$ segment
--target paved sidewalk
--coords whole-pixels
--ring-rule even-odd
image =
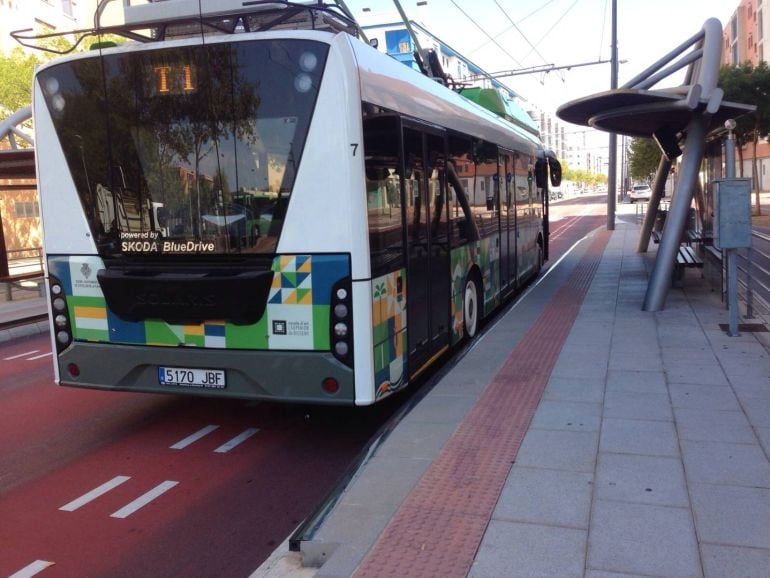
[[[311,542],[303,543],[305,566],[283,546],[254,576],[313,576],[321,578],[356,576],[589,577],[769,577],[770,569],[770,354],[756,332],[729,338],[718,324],[728,322],[728,313],[695,270],[687,270],[683,288],[669,290],[665,310],[653,314],[640,311],[656,246],[646,256],[635,253],[639,227],[621,215],[594,267],[591,260],[602,232],[581,243],[512,310],[500,319],[398,426],[357,474]],[[522,347],[531,351],[538,330],[536,347],[557,349],[529,416],[503,403],[537,370],[522,364]],[[587,276],[585,294],[566,333],[561,337],[547,329],[564,321],[565,286]],[[493,470],[482,465],[486,452],[514,439],[515,450],[496,455],[505,473],[498,488]],[[486,442],[450,456],[468,431]],[[490,403],[506,409],[485,414],[490,419],[478,420],[479,406]],[[505,434],[520,427],[524,439]],[[445,559],[448,549],[452,564],[434,562]]]
[[[47,314],[47,302],[45,297],[39,296],[39,290],[32,288],[22,288],[15,284],[10,287],[4,287],[3,297],[0,301],[0,343],[31,335],[48,332],[49,326],[47,318],[41,320],[40,317]],[[13,299],[8,300],[9,292]]]

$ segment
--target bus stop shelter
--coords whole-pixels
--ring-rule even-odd
[[[753,106],[723,101],[724,94],[718,83],[722,49],[722,27],[718,19],[708,19],[699,32],[618,89],[609,90],[566,103],[556,113],[564,121],[633,137],[651,137],[658,143],[662,153],[639,242],[640,253],[646,250],[666,181],[674,160],[682,155],[678,179],[667,218],[664,224],[657,255],[644,300],[643,311],[657,311],[663,309],[668,288],[671,284],[681,237],[684,233],[704,154],[708,133],[724,126],[725,121],[752,111]],[[658,83],[685,68],[686,72],[684,84],[672,88],[654,89]]]

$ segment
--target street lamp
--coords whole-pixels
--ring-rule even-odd
[[[723,123],[728,132],[728,134],[725,146],[725,161],[726,165],[725,170],[725,176],[728,178],[735,178],[735,139],[734,130],[736,126],[736,121],[733,119],[728,119]]]

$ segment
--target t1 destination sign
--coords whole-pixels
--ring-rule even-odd
[[[177,64],[165,63],[152,66],[152,75],[154,79],[152,86],[154,94],[164,95],[177,94],[188,94],[197,91],[197,75],[194,66],[190,64]]]

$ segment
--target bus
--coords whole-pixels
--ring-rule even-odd
[[[475,337],[484,318],[538,274],[547,256],[547,188],[559,180],[558,161],[544,149],[536,130],[493,113],[441,83],[402,64],[358,38],[358,28],[343,8],[317,3],[169,0],[136,5],[120,0],[125,21],[82,33],[121,35],[127,42],[97,42],[87,51],[68,54],[39,67],[34,78],[33,101],[49,307],[56,383],[67,386],[141,392],[185,394],[323,404],[368,406],[400,390],[458,344]]]

